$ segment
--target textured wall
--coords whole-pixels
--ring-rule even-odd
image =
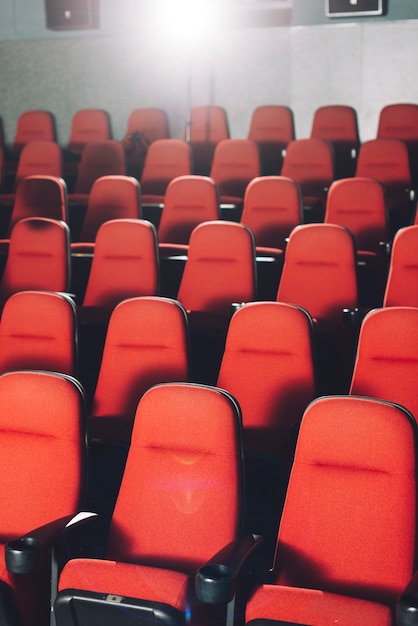
[[[45,108],[56,114],[60,143],[65,144],[68,138],[72,114],[81,107],[104,107],[111,115],[115,138],[123,137],[129,112],[136,107],[158,106],[166,109],[169,114],[173,136],[182,136],[188,106],[211,102],[224,106],[229,114],[232,137],[243,137],[247,134],[252,111],[258,104],[275,103],[287,105],[294,109],[297,137],[309,136],[313,113],[317,106],[330,103],[350,104],[358,110],[361,136],[363,141],[375,135],[379,110],[387,103],[398,101],[418,102],[418,82],[415,77],[418,64],[418,20],[345,23],[324,25],[222,30],[216,40],[195,46],[189,55],[181,37],[160,36],[155,32],[119,22],[110,35],[111,12],[105,11],[105,24],[98,32],[49,33],[45,38],[22,36],[32,28],[43,29],[43,16],[37,16],[38,24],[19,20],[20,40],[5,37],[0,30],[0,114],[4,119],[7,141],[12,140],[18,115],[26,109]],[[0,17],[13,15],[13,0],[2,0]],[[21,8],[31,0],[17,0],[16,5]]]

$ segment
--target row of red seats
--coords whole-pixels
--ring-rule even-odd
[[[240,464],[241,418],[244,426],[244,451],[251,451],[251,429],[261,434],[259,409],[266,405],[259,389],[266,384],[268,429],[275,428],[283,392],[284,435],[290,439],[289,399],[292,395],[297,405],[297,425],[303,413],[281,521],[273,570],[263,584],[253,582],[245,610],[246,622],[259,618],[321,624],[337,619],[345,625],[394,624],[393,610],[398,597],[413,574],[415,537],[415,422],[410,413],[393,402],[412,403],[418,309],[395,307],[372,312],[363,323],[350,397],[326,397],[309,404],[313,388],[312,365],[312,326],[307,313],[295,306],[278,303],[252,303],[237,311],[231,324],[217,389],[199,385],[167,384],[146,391],[139,402],[125,470],[110,527],[105,559],[70,560],[60,575],[51,576],[59,591],[54,613],[58,624],[83,624],[92,619],[117,619],[158,609],[161,622],[180,620],[184,611],[223,623],[219,605],[233,598],[236,580],[225,586],[225,575],[233,576],[232,563],[242,563],[243,555],[259,548],[253,536],[242,537],[244,509],[242,504],[243,470]],[[2,573],[26,625],[45,623],[36,620],[35,603],[38,599],[47,612],[48,565],[39,570],[37,552],[64,528],[83,502],[83,472],[85,461],[82,393],[75,380],[44,372],[11,372],[0,376],[1,417],[9,416],[2,426],[5,470],[0,481],[10,506],[2,521],[6,561],[13,574]],[[154,325],[154,340],[161,349],[161,337],[155,338],[156,322],[150,310],[164,309],[185,320],[177,302],[146,298],[127,301],[118,307],[119,314],[144,311],[144,323]],[[282,438],[278,436],[274,447],[272,437],[255,437],[256,445],[267,440],[269,453],[277,454]],[[21,458],[17,474],[7,464],[12,437],[14,459]],[[51,528],[32,531],[34,527],[61,516],[67,516]],[[197,572],[197,597],[184,583]],[[14,507],[10,494],[22,496],[23,506]],[[62,561],[73,555],[66,541]],[[227,552],[214,554],[232,541]],[[213,613],[204,604],[214,602]],[[232,396],[226,391],[231,385],[235,388]],[[38,587],[31,587],[33,573]],[[308,392],[303,403],[301,388]],[[120,319],[119,330],[127,336]],[[371,400],[369,395],[390,401]]]

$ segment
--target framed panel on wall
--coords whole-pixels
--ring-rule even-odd
[[[327,17],[343,17],[375,15],[383,15],[383,0],[325,0],[325,12]]]

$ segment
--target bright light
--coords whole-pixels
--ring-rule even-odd
[[[209,38],[218,26],[219,13],[217,9],[219,3],[215,0],[160,0],[159,4],[159,12],[158,19],[161,29],[167,34],[177,41],[186,45],[197,44]]]

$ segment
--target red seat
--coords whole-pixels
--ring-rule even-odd
[[[49,550],[40,550],[38,567],[34,573],[14,574],[6,571],[4,543],[9,542],[9,546],[18,552],[26,547],[28,553],[33,553],[38,548],[45,548],[49,536],[47,532],[36,534],[32,530],[63,517],[75,515],[82,505],[84,494],[85,462],[85,432],[83,391],[75,379],[60,374],[37,371],[7,372],[0,377],[1,471],[0,491],[3,508],[0,524],[1,549],[0,562],[2,584],[6,585],[22,621],[11,619],[3,605],[4,594],[2,590],[1,614],[5,624],[22,624],[26,626],[35,626],[48,623],[50,618],[50,584]],[[26,538],[12,542],[24,534]]]
[[[338,224],[349,229],[355,239],[358,268],[360,299],[361,304],[368,307],[381,305],[384,287],[386,281],[390,235],[389,223],[384,188],[377,180],[367,178],[356,177],[341,179],[332,183],[328,193],[324,223]]]
[[[252,113],[248,138],[256,142],[259,148],[262,171],[262,175],[280,175],[283,163],[283,154],[288,144],[295,139],[295,131],[293,111],[289,107],[281,105],[264,105],[256,108]]]
[[[80,234],[77,242],[72,241],[71,248],[72,252],[93,252],[95,239],[100,226],[107,221],[117,219],[139,219],[141,215],[141,200],[139,183],[135,178],[121,175],[107,175],[99,178],[94,181],[89,194],[86,214],[83,221]]]
[[[110,527],[104,559],[83,558],[70,560],[61,573],[55,611],[57,624],[91,624],[92,619],[99,623],[116,620],[121,625],[158,616],[157,623],[183,623],[187,616],[194,624],[199,615],[193,588],[193,578],[197,569],[237,536],[242,518],[239,409],[237,403],[226,392],[204,386],[177,383],[159,385],[146,392],[138,404],[128,457]],[[105,597],[121,600],[114,602],[102,602]]]
[[[20,114],[18,119],[12,146],[12,151],[17,154],[21,151],[25,144],[35,141],[46,141],[57,142],[55,119],[51,112],[43,110],[28,110]]]
[[[185,130],[185,138],[190,144],[192,152],[193,168],[193,174],[209,176],[210,172],[215,148],[219,141],[230,138],[230,134],[227,114],[225,109],[219,106],[213,105],[201,105],[190,108],[190,118]]]
[[[252,302],[242,307],[231,318],[217,384],[228,391],[237,399],[242,411],[245,450],[267,454],[289,461],[293,456],[294,433],[292,429],[299,424],[306,407],[315,395],[314,355],[312,322],[306,311],[293,305],[275,302]]]
[[[357,114],[356,110],[352,107],[347,105],[326,105],[316,109],[314,114],[310,136],[314,138],[326,140],[331,142],[333,147],[335,160],[335,174],[336,178],[344,178],[354,176],[358,152],[360,143]]]
[[[106,141],[112,138],[111,133],[109,114],[105,111],[100,109],[80,109],[74,113],[71,122],[70,134],[67,146],[67,150],[77,155],[81,154],[84,148],[88,143],[95,142],[101,142]]]
[[[405,142],[408,149],[412,180],[415,189],[418,182],[418,105],[415,103],[401,103],[388,104],[382,108],[379,115],[377,138],[392,138],[399,139]]]
[[[28,218],[18,222],[14,227],[11,235],[8,256],[0,284],[0,300],[2,308],[11,295],[17,292],[30,290],[66,292],[69,288],[70,270],[69,247],[69,228],[64,222],[45,218]]]
[[[27,369],[53,371],[76,376],[77,356],[77,338],[75,305],[69,296],[53,292],[37,291],[22,291],[14,294],[6,301],[2,313],[0,327],[0,372]]]
[[[34,175],[26,177],[20,182],[16,192],[13,208],[8,227],[8,234],[9,236],[15,224],[22,219],[33,217],[43,217],[58,220],[67,221],[67,191],[65,181],[61,178],[44,175]]]
[[[327,191],[335,176],[335,163],[333,150],[330,142],[323,139],[310,138],[306,139],[296,139],[288,144],[282,166],[281,175],[294,179],[300,184],[302,192],[304,212],[304,220],[309,221],[323,221]]]
[[[164,110],[152,107],[135,109],[130,113],[127,124],[127,134],[135,132],[143,133],[147,138],[150,143],[159,139],[169,138],[170,134],[169,129],[169,124],[167,114]]]
[[[192,174],[191,148],[186,141],[175,139],[160,139],[152,143],[149,148],[145,159],[144,168],[140,179],[142,196],[143,215],[146,219],[150,219],[158,229],[159,221],[166,191],[169,183],[176,177]]]
[[[211,166],[210,175],[218,185],[221,199],[221,208],[223,216],[228,219],[235,219],[239,221],[242,212],[243,200],[247,186],[253,178],[260,176],[261,172],[260,156],[257,145],[254,141],[247,139],[223,139],[216,146]]]
[[[156,295],[158,290],[159,273],[157,251],[157,238],[155,230],[152,224],[144,220],[134,219],[121,219],[107,221],[100,227],[96,238],[94,256],[83,302],[79,310],[82,319],[89,318],[88,309],[92,308],[91,314],[98,309],[109,315],[112,309],[121,301],[128,298],[146,295]]]
[[[196,226],[203,222],[220,219],[219,198],[217,187],[212,179],[208,177],[194,175],[177,177],[169,183],[165,196],[163,209],[158,229],[159,253],[163,256],[168,256],[174,254],[187,254],[189,240],[192,232]]]
[[[94,439],[129,442],[135,413],[138,402],[147,389],[158,383],[177,381],[187,381],[189,374],[189,343],[186,313],[181,305],[174,300],[157,297],[141,297],[126,300],[118,305],[112,313],[109,323],[96,387],[88,421],[90,438]]]
[[[256,287],[254,242],[252,234],[245,226],[233,222],[219,221],[212,221],[198,225],[191,234],[188,257],[186,263],[178,294],[178,299],[189,312],[214,314],[227,320],[231,313],[231,304],[237,302],[247,302],[255,299]]]
[[[416,528],[415,519],[416,497],[416,427],[410,415],[402,406],[367,398],[330,396],[316,400],[307,409],[302,421],[278,536],[274,567],[268,578],[252,590],[246,609],[246,623],[251,626],[266,620],[271,624],[312,624],[323,626],[337,623],[342,626],[395,626],[394,610],[397,598],[411,578],[415,562]]]
[[[411,193],[412,181],[408,150],[406,144],[398,139],[389,139],[380,138],[367,141],[362,144],[359,152],[355,177],[374,178],[384,185],[387,200],[392,236],[401,227],[409,224],[412,216],[412,210]]]
[[[399,230],[396,234],[393,242],[388,276],[383,301],[383,307],[394,306],[418,306],[418,225],[412,225]]]
[[[88,201],[88,197],[94,183],[98,178],[111,175],[125,175],[125,158],[123,149],[120,142],[113,140],[90,142],[84,147],[79,164],[74,192],[69,194],[69,203],[73,205],[82,204],[87,205]]]
[[[277,301],[298,305],[307,310],[314,320],[314,324],[317,346],[319,389],[321,393],[338,393],[346,391],[347,379],[351,374],[353,349],[355,338],[355,326],[346,323],[343,310],[355,311],[358,307],[358,288],[355,247],[353,238],[350,232],[342,226],[331,224],[304,224],[296,227],[292,232],[286,249],[285,260],[276,297]]]
[[[264,176],[255,178],[249,183],[245,195],[241,223],[246,225],[254,233],[257,255],[273,255],[285,249],[287,240],[292,230],[298,225],[302,223],[302,201],[300,185],[292,179],[280,176]]]
[[[368,313],[362,323],[360,331],[356,359],[350,389],[350,394],[361,396],[369,396],[395,402],[407,408],[418,422],[418,398],[416,392],[415,383],[418,373],[418,308],[396,306],[387,308],[377,309]]]

